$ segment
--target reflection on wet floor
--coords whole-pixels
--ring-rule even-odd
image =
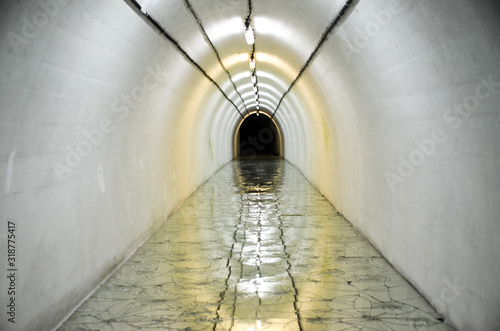
[[[192,195],[174,215],[88,300],[73,315],[59,330],[333,330],[452,330],[432,308],[324,198],[294,167],[285,161],[271,159],[236,161],[226,166]]]

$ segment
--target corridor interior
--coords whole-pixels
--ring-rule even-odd
[[[0,1],[0,325],[0,331],[121,330],[425,330],[500,331],[500,0],[8,0]]]
[[[291,164],[280,159],[255,158],[234,161],[225,166],[195,192],[144,245],[63,324],[59,330],[100,330],[104,331],[151,330],[323,330],[327,331],[344,330],[452,330],[426,301],[332,206]]]

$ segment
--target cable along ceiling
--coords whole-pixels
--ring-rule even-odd
[[[176,49],[186,60],[202,73],[204,77],[214,85],[224,97],[235,109],[242,118],[246,118],[232,99],[224,91],[220,86],[181,46],[178,41],[165,30],[136,0],[123,0],[139,14],[151,25],[159,31]],[[330,23],[323,33],[314,49],[304,64],[300,69],[297,76],[281,96],[271,116],[272,119],[277,113],[283,101],[303,75],[307,70],[324,45],[332,31],[339,25],[341,21],[357,2],[353,0],[348,0],[336,16]],[[252,48],[249,59],[250,73],[250,77],[255,98],[255,109],[258,116],[260,109],[260,97],[257,73],[256,50],[256,38],[252,23],[253,5],[252,0],[248,0],[248,13],[244,20],[242,31],[247,42]],[[245,113],[250,114],[249,110],[242,95],[238,89],[229,71],[224,64],[221,58],[218,50],[211,40],[207,33],[202,21],[199,17],[189,0],[184,0],[185,5],[195,20],[205,40],[215,55],[220,66],[226,74],[233,88],[236,92],[242,102]]]

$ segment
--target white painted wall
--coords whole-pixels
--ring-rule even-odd
[[[232,134],[241,117],[214,87],[121,0],[105,1],[48,0],[37,2],[27,0],[0,4],[0,207],[3,225],[0,238],[4,246],[7,219],[16,223],[18,237],[17,330],[44,330],[56,326],[108,273],[136,249],[195,188],[232,158]],[[500,179],[499,120],[500,84],[484,87],[482,78],[500,83],[498,5],[493,1],[431,0],[392,1],[360,0],[355,10],[336,32],[283,103],[275,117],[284,135],[285,157],[299,168],[321,191],[454,325],[463,330],[495,330],[499,328],[500,290],[496,282],[500,276],[499,209],[497,201]],[[308,7],[303,1],[275,0],[254,0],[254,10],[261,92],[270,96],[261,98],[271,112],[343,2],[316,1]],[[250,52],[239,29],[247,9],[233,0],[192,2],[238,86],[248,84],[248,65],[242,54]],[[182,1],[140,1],[237,103],[241,104]],[[477,109],[461,116],[452,112],[455,104],[473,102],[478,98]],[[400,174],[402,158],[420,163],[408,176]],[[428,141],[439,128],[434,148],[419,153],[417,141]],[[399,182],[387,182],[388,173],[398,177]],[[12,328],[2,317],[0,329]],[[0,265],[6,266],[6,255],[0,254]],[[9,298],[1,292],[1,307]],[[86,155],[75,160],[74,150]],[[59,176],[53,169],[59,161]]]
[[[500,208],[498,203],[500,188],[500,38],[499,5],[491,1],[404,1],[405,7],[392,7],[388,1],[362,1],[314,63],[310,74],[323,89],[324,117],[331,131],[337,131],[338,140],[325,148],[319,141],[312,142],[311,149],[319,148],[318,156],[304,164],[301,158],[292,159],[346,217],[364,233],[396,268],[403,273],[440,312],[460,330],[498,330],[500,326],[500,289],[498,285],[500,274]],[[409,170],[405,168],[405,162],[414,163]]]
[[[0,11],[1,31],[0,58],[1,73],[0,88],[0,149],[2,240],[0,263],[4,271],[6,264],[5,246],[7,219],[17,225],[17,257],[18,265],[16,330],[47,330],[59,323],[116,266],[135,250],[195,188],[232,157],[230,135],[213,130],[212,118],[198,114],[232,112],[227,107],[213,111],[221,102],[216,90],[205,80],[167,43],[122,2],[117,0],[104,2],[72,1],[51,7],[52,17],[35,1],[2,2]],[[0,330],[13,328],[5,319],[6,299],[5,275],[2,271]],[[218,154],[209,156],[208,137],[212,137],[212,148]],[[40,27],[32,26],[34,17],[40,17]],[[24,38],[21,44],[12,43],[13,38]],[[54,170],[54,164],[58,164],[59,176]]]

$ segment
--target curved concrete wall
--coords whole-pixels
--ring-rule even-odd
[[[36,3],[28,0],[0,4],[0,63],[1,137],[0,154],[2,242],[6,241],[6,221],[15,223],[18,236],[17,318],[15,326],[20,330],[44,330],[55,326],[153,231],[181,202],[233,156],[234,129],[242,119],[238,112],[204,76],[185,60],[174,47],[121,0],[103,1],[47,0]],[[499,116],[500,92],[498,5],[493,1],[442,0],[444,1],[362,1],[333,34],[303,77],[284,100],[275,118],[283,134],[285,158],[297,166],[354,225],[460,330],[494,330],[499,328],[500,292],[497,281],[500,276],[500,234],[498,196],[500,181]],[[257,68],[263,111],[271,113],[344,1],[254,1],[253,23],[257,34]],[[253,97],[247,55],[250,51],[241,34],[242,19],[247,15],[246,1],[199,1],[192,4],[249,106]],[[242,111],[242,104],[183,1],[149,1],[140,2],[215,80]],[[14,326],[1,318],[2,329]],[[5,267],[7,257],[2,253],[0,264]],[[2,307],[9,298],[2,292]]]
[[[498,197],[500,186],[499,110],[500,102],[500,42],[499,5],[484,1],[408,1],[405,6],[393,7],[385,1],[361,1],[354,14],[350,16],[311,68],[310,73],[325,88],[331,116],[339,131],[338,155],[311,171],[303,170],[337,208],[370,239],[389,261],[409,279],[439,311],[461,330],[494,330],[500,328],[500,290],[497,283],[500,272],[500,243],[497,239],[500,232]],[[338,164],[338,172],[330,175],[336,180],[327,184],[321,177],[333,167],[329,164]]]

